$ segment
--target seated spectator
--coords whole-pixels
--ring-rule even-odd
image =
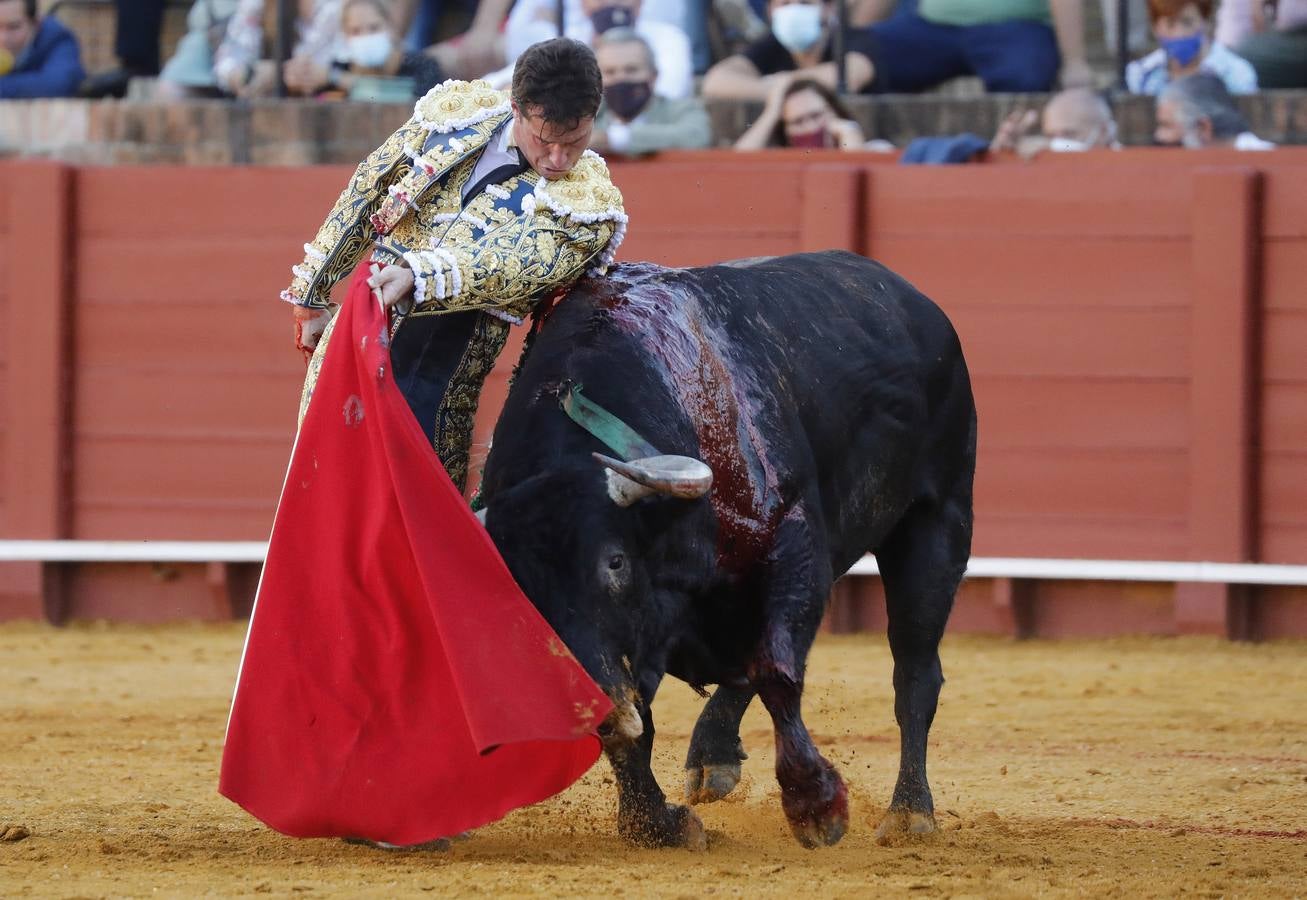
[[[794,78],[817,81],[833,89],[838,81],[834,59],[835,43],[832,38],[836,19],[834,3],[817,0],[768,0],[770,30],[764,37],[738,54],[720,61],[707,72],[702,87],[704,97],[730,99],[767,100]],[[846,37],[847,88],[856,92],[866,89],[872,84],[873,72],[870,49],[865,39],[865,32],[854,30]]]
[[[186,32],[178,43],[173,56],[165,64],[155,85],[154,100],[176,101],[191,97],[212,97],[221,94],[214,71],[214,54],[226,34],[228,24],[236,11],[240,0],[196,0],[188,12]]]
[[[654,8],[667,5],[668,1],[644,3],[639,0],[579,0],[580,15],[569,15],[565,9],[564,35],[593,46],[597,35],[616,27],[631,27],[653,48],[658,74],[656,92],[672,100],[687,97],[693,93],[693,70],[689,40],[681,27],[654,18]],[[505,51],[510,65],[531,45],[558,35],[557,0],[517,0],[508,19],[505,34]],[[500,72],[491,81],[505,83],[511,79],[511,72]],[[677,2],[678,14],[683,16],[683,5]]]
[[[160,43],[165,2],[161,0],[115,0],[115,54],[120,62],[118,68],[91,76],[80,87],[77,95],[89,98],[124,97],[132,77],[154,77],[160,72]]]
[[[1136,94],[1159,95],[1169,82],[1201,71],[1213,74],[1221,79],[1230,92],[1236,94],[1255,93],[1258,89],[1257,75],[1251,64],[1223,45],[1211,40],[1212,22],[1215,0],[1149,0],[1148,5],[1152,31],[1161,47],[1141,59],[1131,62],[1126,69],[1127,90]]]
[[[1014,152],[1027,159],[1044,150],[1056,152],[1079,152],[1100,148],[1119,149],[1116,123],[1109,105],[1100,94],[1085,88],[1076,88],[1062,91],[1052,97],[1038,116],[1033,110],[1013,112],[1001,124],[989,146],[990,153]],[[1037,119],[1040,123],[1040,135],[1027,135]]]
[[[404,35],[404,48],[411,52],[422,52],[436,41],[438,30],[449,13],[454,12],[464,21],[472,21],[476,18],[477,0],[391,0],[393,17],[399,29]],[[498,5],[498,0],[493,0],[493,5]]]
[[[869,86],[877,92],[908,93],[923,91],[958,76],[978,76],[988,92],[1042,92],[1050,90],[1059,79],[1063,88],[1092,86],[1094,76],[1086,61],[1082,0],[921,0],[915,11],[909,4],[888,19],[869,27],[875,80]]]
[[[1216,37],[1219,44],[1232,48],[1253,66],[1260,88],[1307,88],[1307,0],[1280,0],[1275,4],[1264,3],[1259,0],[1222,0],[1218,12]],[[1274,7],[1274,14],[1268,15],[1268,7]]]
[[[502,29],[513,0],[459,0],[453,3],[442,0],[399,0],[394,5],[394,19],[402,33],[407,28],[404,46],[411,53],[426,52],[438,61],[442,70],[450,77],[462,80],[472,80],[504,66],[506,62]],[[456,36],[432,45],[441,19],[451,6],[457,6],[471,24]]]
[[[847,5],[849,21],[854,26],[862,27],[885,18],[900,5],[900,0],[848,0]],[[767,14],[767,0],[738,0],[746,5],[760,17],[765,18]]]
[[[225,35],[214,54],[214,73],[218,88],[241,99],[272,95],[276,85],[275,62],[261,58],[265,31],[265,17],[274,18],[276,3],[263,0],[239,0],[236,10],[229,21]],[[297,73],[306,58],[323,67],[330,66],[339,49],[341,0],[297,0],[296,32],[299,37],[283,74]],[[302,92],[303,81],[296,79],[299,88],[291,92]]]
[[[389,8],[383,0],[344,0],[341,12],[342,58],[324,67],[307,55],[287,61],[285,78],[288,90],[301,95],[318,95],[351,96],[368,78],[391,79],[406,82],[408,95],[420,97],[445,78],[436,59],[421,53],[405,52],[390,18]]]
[[[1033,110],[1018,110],[1005,118],[990,141],[970,133],[947,137],[928,137],[916,139],[909,144],[901,158],[902,163],[944,164],[974,162],[1012,152],[1027,160],[1042,152],[1081,152],[1098,148],[1119,149],[1116,124],[1111,109],[1100,94],[1085,88],[1075,88],[1058,92],[1045,106],[1041,116]],[[1040,125],[1040,134],[1028,134],[1038,121]]]
[[[760,117],[736,142],[735,150],[755,150],[770,147],[795,147],[819,149],[861,150],[867,142],[862,130],[833,90],[821,82],[806,78],[794,78],[788,81],[777,81]]]
[[[36,0],[0,0],[0,99],[23,99],[73,96],[85,76],[80,57],[80,49],[76,38],[69,29],[52,16],[38,17]]]
[[[594,124],[591,146],[598,152],[636,156],[668,149],[696,149],[708,147],[711,139],[710,123],[702,103],[695,98],[668,99],[656,93],[657,71],[653,51],[645,40],[633,29],[611,29],[603,34],[596,48],[596,54],[603,81],[604,101]]]
[[[1230,147],[1240,150],[1271,150],[1275,145],[1259,138],[1248,129],[1248,125],[1223,81],[1216,74],[1201,72],[1172,81],[1159,94],[1156,107],[1157,120],[1154,138],[1156,144],[1164,146],[1180,146],[1191,149],[1201,149],[1213,147]]]

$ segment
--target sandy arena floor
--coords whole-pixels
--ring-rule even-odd
[[[804,851],[788,835],[772,773],[770,725],[759,706],[745,719],[748,779],[738,800],[699,808],[712,842],[706,854],[628,849],[614,834],[615,796],[605,762],[565,795],[489,826],[447,852],[389,853],[327,840],[299,841],[274,834],[215,793],[220,744],[243,633],[241,626],[142,628],[0,626],[3,687],[0,709],[0,825],[22,826],[31,836],[0,842],[0,896],[280,896],[570,895],[1039,896],[1307,896],[1307,644],[1253,646],[1190,639],[1055,643],[952,638],[945,642],[946,685],[932,740],[931,775],[942,833],[888,849],[872,843],[873,824],[892,787],[898,761],[887,648],[881,637],[822,638],[810,667],[807,720],[850,784],[854,818],[845,840],[832,850]],[[659,778],[678,794],[688,733],[701,701],[681,684],[669,682],[657,704]]]

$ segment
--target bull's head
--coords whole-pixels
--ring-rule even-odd
[[[594,679],[614,701],[615,707],[600,730],[607,742],[638,738],[644,725],[639,701],[642,671],[663,671],[659,630],[667,625],[661,614],[659,571],[691,563],[684,555],[702,550],[694,541],[688,549],[678,526],[697,506],[690,502],[706,494],[712,483],[712,470],[699,460],[680,456],[658,456],[625,462],[594,453],[602,468],[540,474],[495,494],[481,518],[520,586]]]

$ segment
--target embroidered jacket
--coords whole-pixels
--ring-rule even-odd
[[[620,192],[612,185],[603,159],[588,150],[565,178],[550,182],[529,169],[486,188],[463,204],[462,191],[490,137],[512,116],[507,96],[483,82],[448,82],[436,87],[418,102],[413,117],[359,166],[314,240],[305,246],[306,259],[292,269],[294,280],[282,299],[313,307],[328,307],[331,288],[357,266],[371,246],[376,260],[408,263],[415,275],[414,308],[392,325],[391,357],[394,377],[453,482],[461,489],[466,481],[473,422],[482,386],[505,343],[510,322],[521,322],[538,299],[588,273],[605,272],[627,227]],[[309,366],[302,397],[301,418],[306,409],[333,330],[331,322],[323,333]]]
[[[461,190],[491,135],[512,116],[508,98],[485,82],[446,81],[418,101],[413,117],[359,165],[315,239],[305,246],[306,259],[292,269],[294,280],[282,299],[314,307],[327,307],[330,289],[358,265],[370,245],[377,243],[375,256],[388,263],[403,258],[416,274],[414,316],[472,309],[495,310],[516,320],[526,315],[534,299],[569,284],[588,271],[604,273],[624,235],[626,223],[621,194],[612,183],[600,156],[588,150],[568,175],[552,183],[531,170],[485,190],[462,206]]]

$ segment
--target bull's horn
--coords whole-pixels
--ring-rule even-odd
[[[593,457],[607,469],[609,496],[620,506],[629,506],[643,497],[658,493],[684,499],[698,498],[707,493],[712,483],[712,472],[709,466],[696,458],[674,455],[662,455],[625,462],[611,458],[599,453],[592,453]]]
[[[486,527],[488,510],[488,507],[484,507],[473,513],[483,527]]]

